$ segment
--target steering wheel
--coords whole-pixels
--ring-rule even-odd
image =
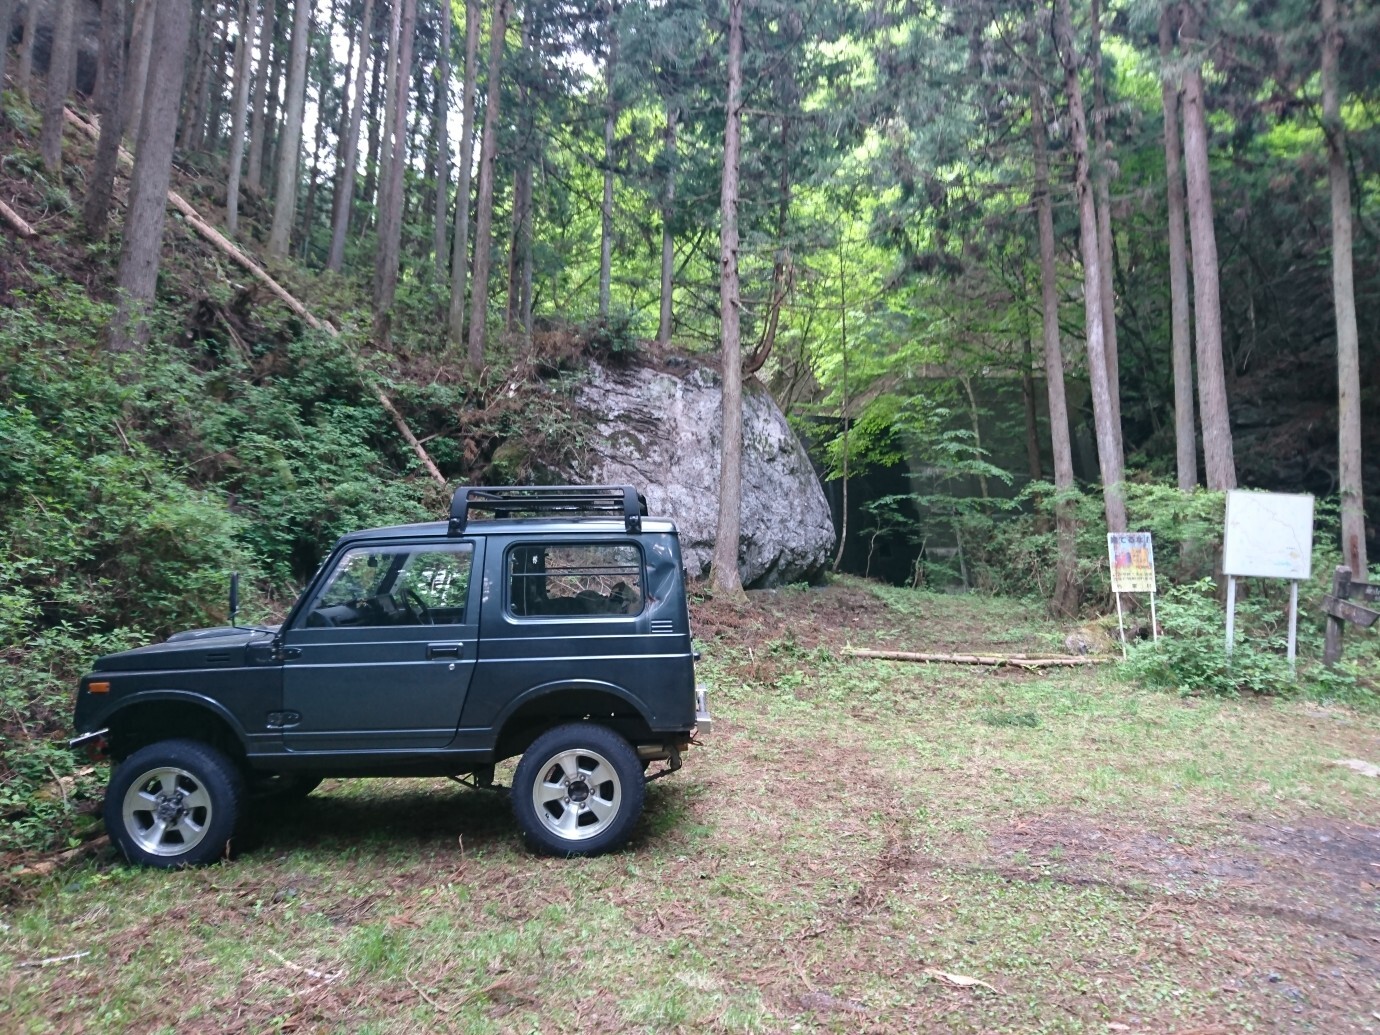
[[[416,591],[410,587],[405,587],[403,591],[404,606],[419,624],[435,624],[434,619],[425,603]]]

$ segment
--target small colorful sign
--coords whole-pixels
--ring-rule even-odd
[[[1111,533],[1107,535],[1112,592],[1117,593],[1156,593],[1155,575],[1151,532],[1129,532],[1125,533]]]

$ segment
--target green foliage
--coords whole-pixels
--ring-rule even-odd
[[[1174,691],[1184,696],[1208,695],[1234,697],[1246,693],[1261,695],[1285,694],[1294,692],[1277,618],[1261,598],[1238,602],[1236,643],[1230,656],[1225,649],[1225,611],[1216,597],[1216,586],[1209,578],[1190,584],[1173,587],[1161,596],[1158,611],[1163,632],[1158,641],[1141,641],[1131,650],[1125,672],[1150,687]]]
[[[72,687],[94,658],[181,629],[225,621],[227,574],[236,569],[246,576],[245,612],[265,614],[313,569],[333,538],[350,529],[427,517],[422,484],[402,478],[385,445],[387,422],[341,342],[318,336],[258,345],[253,360],[270,375],[250,378],[242,362],[189,345],[152,344],[141,357],[137,373],[103,353],[92,331],[109,323],[112,307],[92,301],[81,286],[43,275],[0,324],[0,563],[0,785],[0,813],[7,817],[0,850],[56,846],[91,790],[89,779],[71,780],[78,760],[66,749]]]
[[[580,333],[583,340],[586,354],[603,363],[618,367],[625,367],[637,357],[640,351],[638,343],[635,314],[625,309],[614,309],[606,316],[593,318],[584,324]]]

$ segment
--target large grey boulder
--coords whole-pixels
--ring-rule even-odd
[[[662,369],[643,367],[616,370],[591,362],[588,377],[576,391],[576,403],[596,427],[599,439],[588,452],[590,467],[579,474],[598,484],[631,484],[645,490],[651,514],[676,520],[686,564],[692,578],[708,574],[716,535],[721,437],[721,381],[718,372],[677,359]],[[744,438],[739,568],[744,586],[758,588],[816,579],[823,574],[836,540],[830,509],[807,454],[768,391],[751,378],[744,386]]]

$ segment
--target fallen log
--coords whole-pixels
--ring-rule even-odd
[[[1020,654],[1013,655],[981,654],[932,653],[864,649],[850,647],[843,650],[843,655],[849,657],[927,663],[939,663],[973,665],[997,667],[1008,665],[1027,669],[1078,666],[1109,663],[1115,659],[1080,656],[1039,657]]]
[[[21,238],[30,238],[36,236],[37,231],[21,217],[8,205],[0,200],[0,215],[15,231]]]
[[[168,201],[202,237],[260,281],[295,314],[311,327],[337,337],[339,332],[333,325],[317,318],[297,299],[251,258],[215,228],[204,220],[196,209],[176,192],[169,189]],[[383,408],[434,481],[444,489],[447,482],[400,413],[384,392],[373,385],[369,385]],[[99,140],[98,124],[89,123],[70,109],[64,109],[65,120],[94,140]],[[132,168],[134,159],[122,146],[118,153],[120,162]],[[360,370],[361,379],[368,383],[368,376]]]
[[[25,879],[46,876],[62,866],[95,853],[110,844],[109,836],[104,834],[74,848],[58,853],[40,861],[5,875],[11,879]]]

